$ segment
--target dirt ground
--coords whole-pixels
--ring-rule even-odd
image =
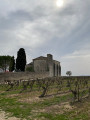
[[[89,117],[90,115],[90,99],[85,99],[81,102],[77,102],[72,105],[68,102],[64,102],[60,104],[56,105],[54,105],[44,108],[45,109],[32,110],[32,114],[33,112],[37,114],[38,113],[42,113],[40,112],[44,113],[48,113],[59,114],[63,114],[65,112],[69,112],[74,110],[75,111],[72,115],[71,113],[71,117],[74,116],[76,116],[82,113],[86,112]],[[0,120],[21,120],[19,118],[13,117],[8,117],[9,115],[0,109]]]
[[[19,118],[11,117],[8,118],[6,113],[5,112],[0,110],[0,120],[21,120]]]

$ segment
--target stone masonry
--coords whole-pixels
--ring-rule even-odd
[[[41,56],[34,59],[32,60],[34,61],[26,65],[26,70],[28,67],[32,67],[35,73],[38,73],[41,72],[39,73],[43,72],[41,73],[48,72],[49,72],[49,76],[51,77],[56,76],[61,76],[61,69],[60,62],[55,60],[53,60],[53,56],[51,54],[47,54],[47,57],[45,57]]]

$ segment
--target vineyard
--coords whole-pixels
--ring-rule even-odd
[[[11,114],[19,118],[23,118],[21,120],[25,119],[29,120],[33,120],[34,119],[35,115],[34,112],[32,113],[31,111],[38,109],[47,108],[45,107],[50,106],[62,103],[63,102],[68,102],[73,104],[77,102],[81,102],[85,99],[89,100],[90,96],[90,77],[86,76],[85,77],[83,76],[79,77],[51,77],[45,78],[29,79],[11,80],[6,80],[6,79],[0,83],[0,108],[5,111],[8,112],[13,113]],[[56,118],[47,118],[43,115],[39,116],[40,115],[36,115],[38,119],[36,120],[42,120],[42,117],[44,116],[45,120],[49,120],[53,120]],[[14,108],[10,107],[11,104],[12,106],[15,104],[17,104],[17,109],[19,109],[23,112],[19,113],[16,109],[13,111]],[[30,118],[29,114],[33,113],[34,115],[34,117]],[[71,118],[67,118],[67,119],[63,117],[64,118],[60,120],[68,120]],[[28,113],[26,115],[27,107],[28,109]],[[26,109],[21,107],[22,106],[26,107]],[[40,111],[38,112],[43,114],[45,114]],[[70,120],[74,120],[73,118]],[[11,102],[11,103],[8,102],[12,101]],[[30,108],[28,108],[29,105]],[[25,114],[23,113],[24,111],[25,113]],[[59,120],[59,119],[55,119],[57,120]],[[32,108],[33,110],[30,109]],[[8,103],[9,105],[7,105]]]

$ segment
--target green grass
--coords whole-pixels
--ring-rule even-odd
[[[69,98],[70,100],[71,94],[68,95],[61,96],[57,96],[48,100],[45,100],[39,104],[39,105],[43,107],[48,106],[54,105],[57,104],[61,104],[59,103],[64,102],[68,100]]]
[[[70,115],[70,112],[69,112],[62,114],[58,114],[54,115],[50,113],[41,113],[38,115],[36,116],[41,120],[42,120],[43,116],[46,120],[89,120],[90,119],[88,115],[84,113],[82,115],[82,113],[76,116],[71,117]],[[74,112],[75,111],[71,112],[72,114],[72,116]]]
[[[28,117],[30,114],[31,110],[30,105],[29,107],[27,103],[21,103],[17,101],[18,100],[11,98],[13,99],[9,98],[0,98],[0,106],[3,111],[11,113],[11,115],[16,117],[23,118],[28,118]]]
[[[31,104],[27,103],[24,103],[18,102],[18,98],[10,98],[4,97],[8,94],[6,94],[7,92],[3,93],[1,93],[0,98],[0,107],[3,111],[7,112],[12,113],[12,117],[13,116],[21,118],[24,118],[29,119],[27,118],[31,115],[31,111],[34,109],[42,109],[49,106],[57,104],[61,104],[60,103],[67,100],[70,96],[69,95],[63,96],[59,97],[61,96],[54,97],[49,99],[45,99],[44,101],[40,102],[36,102]]]
[[[59,115],[55,115],[55,116],[52,114],[44,113],[40,113],[37,117],[40,119],[44,118],[43,117],[47,120],[69,120],[66,115],[63,114]]]
[[[19,93],[22,88],[20,85],[17,89],[17,90],[14,89],[10,91],[6,91],[7,87],[6,89],[7,86],[2,87],[1,85],[0,87],[0,109],[1,109],[7,113],[9,113],[10,116],[14,116],[18,118],[22,118],[20,119],[23,120],[25,118],[27,120],[35,120],[33,119],[38,118],[38,120],[43,120],[44,117],[44,120],[90,120],[90,119],[87,113],[86,112],[86,111],[83,111],[76,115],[74,110],[70,111],[71,112],[67,111],[66,113],[66,110],[63,114],[57,113],[59,114],[53,113],[53,110],[50,111],[52,112],[44,112],[44,113],[42,112],[38,113],[40,112],[35,113],[32,111],[39,110],[41,111],[46,108],[51,107],[54,105],[59,105],[63,102],[66,102],[71,100],[73,95],[70,93],[61,96],[59,95],[49,97],[39,98],[42,100],[38,101],[29,103],[23,102],[18,101],[21,99],[28,98],[32,97],[30,93],[28,94],[29,93],[25,91],[21,94]],[[40,91],[36,92],[37,87],[35,86],[34,86],[35,88],[33,92],[33,96],[34,96],[41,93]],[[53,90],[51,88],[51,94],[54,91],[54,87]],[[84,95],[87,94],[87,89],[84,93]],[[18,95],[14,96],[12,95],[16,94]],[[77,111],[79,109],[78,107]],[[66,87],[65,90],[67,89]],[[86,108],[84,109],[86,110]],[[80,95],[81,97],[81,94]]]
[[[83,111],[81,111],[76,114],[75,112],[77,112],[73,110],[74,111],[68,112],[66,113],[66,116],[68,116],[68,118],[69,120],[89,120],[90,119],[90,117],[88,116],[88,114]],[[78,111],[78,110],[77,111]]]

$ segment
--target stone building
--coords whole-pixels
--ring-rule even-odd
[[[27,71],[29,67],[30,69],[31,70],[35,72],[37,73],[41,72],[39,73],[44,72],[42,73],[47,72],[48,72],[50,77],[57,76],[61,76],[61,69],[60,62],[55,60],[53,60],[53,56],[51,54],[47,54],[47,57],[45,57],[41,56],[34,59],[33,58],[33,62],[32,62],[27,65],[26,64],[26,69]]]

